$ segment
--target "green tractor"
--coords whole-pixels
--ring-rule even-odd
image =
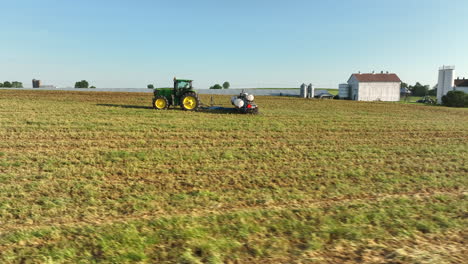
[[[194,90],[192,86],[192,80],[188,80],[178,79],[174,78],[174,88],[159,88],[154,90],[154,95],[152,104],[155,109],[160,110],[164,110],[171,106],[176,106],[180,105],[182,109],[189,111],[197,110],[200,105],[200,102],[198,96]]]

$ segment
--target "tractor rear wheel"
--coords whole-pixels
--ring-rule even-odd
[[[169,107],[169,103],[166,97],[162,96],[156,96],[153,100],[153,107],[158,110],[165,110]]]
[[[184,94],[181,99],[181,105],[182,109],[189,111],[191,111],[196,110],[199,106],[200,104],[199,99],[196,93],[192,92],[187,92],[189,93]]]

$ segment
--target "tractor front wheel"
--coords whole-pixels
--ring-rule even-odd
[[[196,93],[190,92],[185,94],[184,94],[181,99],[181,105],[182,109],[189,111],[191,111],[196,110],[199,106],[200,104],[199,99]]]
[[[162,96],[156,96],[153,100],[153,107],[158,110],[164,110],[168,108],[169,107],[169,103],[166,97]]]

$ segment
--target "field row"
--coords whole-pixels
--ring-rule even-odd
[[[466,195],[453,195],[442,194],[426,197],[415,196],[386,199],[376,202],[364,202],[358,201],[322,207],[305,207],[294,209],[280,209],[266,208],[266,210],[242,211],[223,214],[207,214],[199,216],[150,217],[110,224],[75,225],[56,227],[39,227],[33,230],[14,231],[0,238],[0,246],[3,253],[0,257],[4,261],[22,261],[18,256],[27,256],[28,260],[61,262],[71,259],[80,262],[172,261],[179,262],[210,262],[271,259],[292,261],[299,258],[313,260],[314,252],[326,248],[332,248],[342,241],[362,245],[360,241],[367,240],[379,241],[384,244],[389,242],[389,237],[411,237],[419,234],[445,232],[466,226]]]
[[[220,111],[185,112],[175,109],[156,111],[150,108],[151,94],[41,91],[0,91],[0,262],[20,262],[29,258],[33,262],[114,262],[139,261],[152,263],[165,261],[195,263],[200,262],[286,262],[315,259],[334,253],[333,258],[343,255],[339,247],[366,249],[370,239],[383,247],[392,247],[395,238],[406,242],[417,236],[424,241],[454,233],[454,247],[466,231],[466,187],[468,183],[468,114],[467,110],[396,103],[311,100],[287,97],[257,97],[261,114],[253,116]],[[213,96],[214,103],[229,108],[229,96]],[[210,102],[210,96],[202,96],[202,102]],[[351,256],[365,254],[349,252]]]

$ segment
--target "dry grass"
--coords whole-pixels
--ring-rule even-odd
[[[343,243],[358,243],[378,237],[365,226],[371,214],[383,217],[375,225],[381,239],[392,239],[422,233],[436,233],[446,230],[466,230],[466,192],[468,168],[468,114],[467,110],[394,103],[374,103],[326,100],[303,100],[296,98],[260,97],[256,100],[262,109],[259,116],[173,110],[159,112],[148,108],[151,101],[151,94],[125,93],[18,91],[3,91],[0,95],[0,247],[3,262],[20,262],[22,258],[39,262],[94,261],[184,261],[189,262],[252,261],[306,258],[305,252],[321,253],[320,249]],[[310,228],[324,215],[332,219],[339,213],[361,216],[348,226],[341,220],[326,222],[319,229]],[[229,97],[215,96],[215,102],[228,107]],[[256,241],[261,247],[249,248],[249,241]],[[412,224],[390,225],[395,221],[408,221]],[[286,230],[272,236],[271,228]],[[200,230],[203,224],[216,231]],[[209,96],[203,96],[202,101],[209,103]],[[165,229],[173,231],[169,234],[160,232]],[[211,222],[214,214],[218,222]],[[145,231],[157,237],[146,236]],[[223,230],[226,225],[233,230]],[[427,215],[423,209],[429,207]]]

